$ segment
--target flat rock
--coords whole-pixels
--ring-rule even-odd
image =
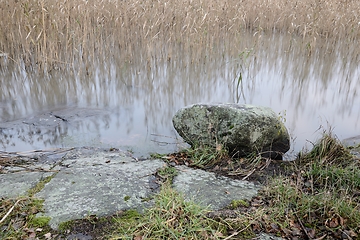
[[[119,211],[130,209],[142,210],[153,205],[153,200],[148,200],[159,191],[159,186],[156,181],[155,174],[158,169],[168,165],[161,159],[139,161],[125,153],[117,151],[113,152],[98,151],[98,152],[79,151],[75,150],[66,152],[62,158],[51,159],[48,163],[44,162],[36,163],[32,166],[27,165],[14,170],[29,169],[34,172],[23,171],[0,174],[0,181],[1,185],[0,192],[0,197],[16,197],[22,195],[26,195],[28,190],[33,187],[40,181],[46,177],[52,175],[50,182],[46,183],[44,188],[34,196],[44,200],[43,211],[40,215],[51,217],[49,225],[56,230],[61,222],[83,218],[89,215],[96,215],[101,216],[114,214]],[[231,179],[198,169],[194,169],[184,166],[176,166],[178,173],[174,180],[173,185],[176,190],[183,193],[186,199],[193,200],[197,203],[215,210],[229,205],[232,200],[249,199],[255,195],[260,187],[249,182]],[[46,172],[51,170],[55,172]]]
[[[0,198],[4,197],[10,198],[14,198],[20,196],[27,195],[27,191],[36,186],[38,182],[45,178],[45,177],[50,175],[49,173],[39,172],[35,172],[17,171],[19,172],[15,172],[4,174],[0,174]]]
[[[236,200],[245,199],[249,200],[256,195],[260,187],[251,182],[231,179],[223,176],[218,176],[214,173],[198,169],[192,169],[185,166],[177,166],[178,174],[174,179],[173,185],[176,190],[183,193],[186,199],[195,201],[203,206],[213,210],[221,209],[229,205],[232,200]]]
[[[137,161],[132,158],[120,155],[117,153],[100,153],[90,157],[66,160],[62,162],[63,169],[35,196],[40,198],[45,199],[44,206],[45,211],[43,215],[51,217],[50,226],[55,229],[58,227],[61,222],[85,217],[85,216],[94,214],[100,216],[113,214],[121,210],[132,209],[136,209],[140,210],[145,207],[148,207],[150,203],[146,201],[156,190],[152,188],[151,181],[155,179],[153,175],[158,168],[164,167],[164,162],[160,160]]]

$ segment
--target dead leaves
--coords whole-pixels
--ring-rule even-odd
[[[50,240],[56,238],[57,235],[53,235],[49,232],[48,232],[44,234],[42,228],[24,228],[23,231],[26,234],[22,236],[22,239],[30,240],[34,239],[39,239],[40,236],[44,236],[42,237],[46,240]]]
[[[346,219],[343,218],[343,217],[336,215],[338,216],[334,216],[330,218],[325,221],[325,226],[332,228],[336,228],[340,226],[343,227],[345,227],[346,223]]]
[[[252,232],[257,234],[263,232],[282,237],[286,239],[296,240],[305,239],[319,240],[326,239],[359,239],[359,233],[352,229],[348,225],[348,219],[337,214],[332,214],[331,217],[327,218],[315,211],[306,215],[300,215],[299,210],[292,206],[286,212],[277,214],[268,210],[273,206],[272,200],[260,195],[253,198],[251,200],[248,207],[242,206],[233,210],[219,211],[209,214],[209,217],[215,219],[239,219],[239,213],[251,222],[250,228]],[[252,217],[254,216],[260,216],[257,220]],[[237,229],[229,229],[229,231],[234,231]]]
[[[178,152],[180,153],[176,153],[170,154],[165,158],[171,162],[173,162],[177,165],[187,165],[185,166],[192,165],[193,163],[193,162],[185,152]]]

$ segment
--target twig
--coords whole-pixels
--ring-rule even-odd
[[[225,240],[227,240],[235,236],[249,228],[252,224],[247,225],[245,228],[244,228],[238,231],[236,231],[232,234],[224,239]]]
[[[9,210],[5,215],[0,221],[0,224],[5,221],[5,220],[10,214],[18,203],[19,203],[21,199],[20,199],[15,202],[15,203]]]
[[[251,172],[250,170],[250,173],[246,175],[246,176],[241,179],[244,180],[245,180],[250,176],[256,171],[255,167]]]
[[[37,150],[32,150],[20,152],[13,152],[9,154],[14,154],[18,156],[22,156],[26,157],[34,153],[41,153],[45,154],[50,155],[61,153],[73,150],[75,148],[73,147],[69,148],[57,148],[53,149]]]
[[[309,234],[302,222],[294,210],[293,208],[294,215],[296,216],[296,217],[302,229],[305,233],[308,239],[313,239]]]
[[[161,144],[164,146],[165,145],[174,144],[178,144],[176,143],[172,143],[161,141],[154,140],[152,139],[151,141],[156,143]]]
[[[176,138],[172,136],[168,136],[159,134],[155,134],[153,133],[149,135],[160,137],[169,138],[177,140]]]
[[[322,236],[314,240],[322,240],[323,239],[328,235],[326,234]]]
[[[61,153],[73,150],[74,149],[76,148],[73,147],[69,147],[71,148],[58,148],[54,150],[53,151],[48,153],[48,155],[52,155]]]
[[[269,166],[272,161],[272,159],[271,158],[267,158],[265,163],[260,169],[260,170],[264,170],[264,169],[269,167]]]
[[[36,168],[32,169],[29,167],[25,167],[23,168],[27,170],[21,171],[22,170],[18,171],[15,172],[54,172],[56,173],[60,171],[58,170],[48,170],[40,168]]]
[[[234,233],[224,239],[225,240],[227,240],[239,234],[241,232],[234,232]]]

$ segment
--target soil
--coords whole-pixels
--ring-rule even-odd
[[[100,218],[96,216],[90,216],[85,219],[80,219],[72,221],[68,228],[64,231],[52,231],[52,239],[56,239],[58,240],[62,239],[71,240],[76,240],[74,239],[80,240],[97,239],[99,240],[108,238],[103,235],[111,234],[114,230],[113,218],[120,216],[118,215],[108,216]]]

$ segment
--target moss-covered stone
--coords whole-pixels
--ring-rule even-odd
[[[247,156],[254,153],[262,153],[263,156],[269,157],[275,157],[284,153],[290,149],[290,138],[286,128],[274,111],[266,107],[236,104],[195,104],[179,110],[173,118],[173,123],[175,128],[179,134],[185,141],[193,146],[209,146],[215,148],[220,144],[227,148],[231,153],[235,153],[241,156]]]

